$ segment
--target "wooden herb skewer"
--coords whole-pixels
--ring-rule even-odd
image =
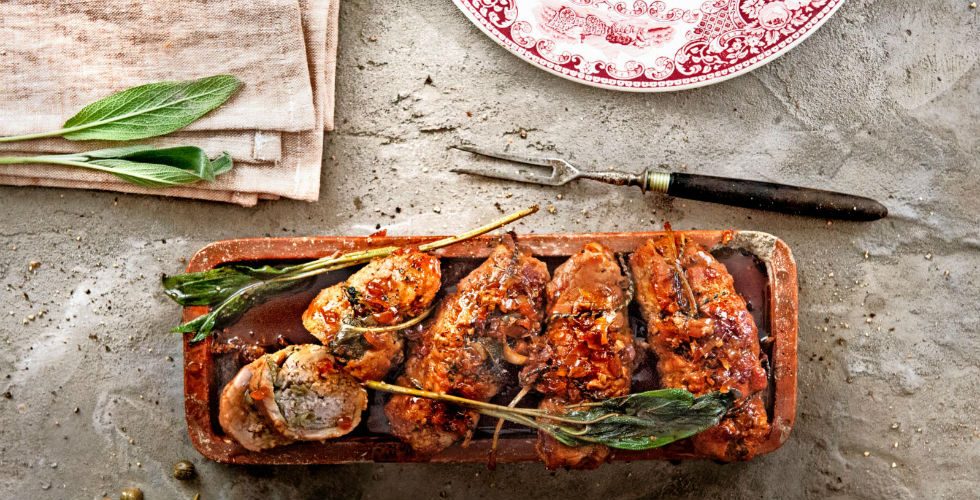
[[[173,332],[185,333],[196,332],[191,342],[200,341],[212,334],[215,328],[229,324],[251,307],[267,300],[276,294],[287,292],[305,283],[306,279],[325,273],[368,262],[373,258],[386,256],[400,248],[395,245],[353,252],[337,256],[331,256],[300,264],[279,269],[271,266],[252,267],[241,265],[224,266],[206,271],[174,276],[163,276],[161,281],[165,294],[180,305],[208,305],[213,307],[208,313],[175,328]],[[536,212],[539,207],[533,206],[505,216],[490,223],[461,234],[417,246],[422,251],[430,251],[460,242],[491,231]]]
[[[696,397],[684,389],[667,389],[642,392],[591,403],[566,406],[564,413],[554,413],[539,409],[510,407],[468,399],[448,394],[432,392],[375,381],[365,381],[363,386],[379,391],[438,400],[475,411],[481,414],[509,421],[548,433],[564,444],[574,446],[601,444],[615,448],[631,450],[641,450],[659,447],[693,435],[717,424],[733,405],[740,395],[737,391],[715,392]]]

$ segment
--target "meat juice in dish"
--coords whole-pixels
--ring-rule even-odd
[[[401,324],[418,316],[430,307],[440,287],[441,273],[440,263],[438,259],[415,248],[404,248],[384,257],[374,259],[346,280],[321,291],[303,314],[303,323],[307,330],[329,348],[344,371],[361,380],[380,380],[403,359],[403,339],[398,331],[361,331],[348,335],[344,334],[344,325],[363,327],[384,327]]]
[[[631,255],[630,264],[635,281],[637,300],[648,328],[648,342],[657,359],[658,374],[663,387],[685,389],[696,395],[717,391],[737,390],[742,396],[719,424],[691,438],[695,449],[702,454],[722,460],[745,460],[751,458],[769,433],[768,417],[762,395],[767,386],[767,375],[760,362],[760,349],[756,325],[742,297],[735,291],[732,277],[724,266],[702,247],[681,235],[670,233],[645,243]]]
[[[557,268],[546,289],[547,301],[546,330],[532,346],[530,359],[520,374],[522,385],[532,387],[544,396],[539,408],[560,412],[569,404],[598,401],[628,394],[636,354],[628,319],[631,284],[621,270],[613,253],[598,243],[589,243]],[[539,432],[536,447],[537,454],[549,468],[594,468],[607,460],[610,448],[599,444],[574,447],[566,446],[544,432]]]
[[[412,343],[404,374],[397,380],[400,385],[450,394],[485,402],[496,395],[505,381],[507,373],[503,366],[505,350],[511,350],[510,344],[523,345],[540,331],[544,307],[544,288],[549,279],[548,267],[521,247],[508,235],[494,250],[488,259],[459,282],[456,291],[441,301],[435,314],[422,331],[420,338]],[[421,454],[435,454],[473,432],[479,418],[478,412],[456,408],[430,399],[400,395],[395,395],[385,406],[392,433]]]

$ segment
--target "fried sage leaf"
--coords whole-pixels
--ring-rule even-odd
[[[683,389],[665,389],[632,394],[582,406],[572,407],[562,418],[577,421],[580,425],[569,425],[563,422],[555,426],[552,433],[562,443],[573,446],[588,443],[600,443],[615,448],[634,450],[654,448],[688,437],[717,424],[732,406],[739,395],[736,390],[724,393],[714,392],[698,397]]]
[[[717,424],[741,395],[735,390],[726,393],[714,392],[697,397],[685,390],[679,389],[654,390],[566,408],[565,413],[553,413],[541,409],[508,407],[459,397],[443,393],[437,393],[375,381],[367,381],[362,384],[369,388],[386,392],[435,399],[473,410],[485,415],[506,420],[546,432],[567,446],[579,446],[589,444],[601,444],[614,448],[637,450],[655,448],[693,435]]]
[[[307,286],[311,280],[295,277],[288,277],[253,283],[237,290],[221,303],[206,314],[200,316],[171,330],[178,333],[188,333],[197,332],[191,341],[196,342],[203,340],[213,333],[214,328],[232,323],[243,315],[246,311],[255,306],[264,303],[276,295]]]
[[[165,294],[177,303],[184,306],[217,304],[225,300],[243,287],[269,279],[280,277],[287,273],[287,269],[280,269],[267,265],[259,267],[254,267],[242,265],[229,265],[201,272],[175,276],[164,275],[161,280]]]

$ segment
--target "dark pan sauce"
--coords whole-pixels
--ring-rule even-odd
[[[224,432],[217,426],[217,403],[224,385],[233,378],[242,365],[266,352],[273,352],[287,345],[319,342],[302,326],[301,315],[320,290],[344,280],[355,271],[356,267],[321,275],[299,293],[277,297],[246,312],[238,322],[216,334],[212,350],[215,362],[215,383],[211,384],[212,422],[218,435]],[[726,267],[733,277],[736,290],[743,296],[758,328],[763,364],[769,380],[768,389],[764,397],[771,421],[774,381],[768,361],[771,357],[769,295],[768,276],[765,264],[755,256],[742,250],[723,248],[711,253]],[[349,436],[389,435],[388,421],[382,410],[388,395],[376,393],[370,395],[368,409],[359,425]],[[659,379],[656,372],[656,358],[645,349],[637,348],[639,364],[633,374],[631,392],[640,392],[659,388]],[[455,290],[456,283],[483,261],[478,258],[442,258],[442,290],[439,297]],[[516,380],[520,367],[508,366],[509,382],[491,402],[507,405],[520,390]],[[646,327],[635,303],[630,308],[630,326],[637,340],[645,343]],[[473,439],[490,438],[496,425],[496,419],[484,417],[480,421]],[[525,437],[534,435],[534,430],[505,422],[500,436]],[[522,401],[520,406],[536,407],[541,397],[530,393]],[[564,261],[565,257],[544,257],[551,272]],[[281,261],[248,262],[252,265],[279,265],[293,263]],[[394,381],[398,374],[397,370],[389,375],[388,381]]]

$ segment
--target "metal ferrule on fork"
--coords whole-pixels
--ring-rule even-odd
[[[655,172],[648,170],[644,172],[645,181],[641,186],[644,192],[648,190],[661,193],[667,193],[670,182],[671,176],[670,172]]]

